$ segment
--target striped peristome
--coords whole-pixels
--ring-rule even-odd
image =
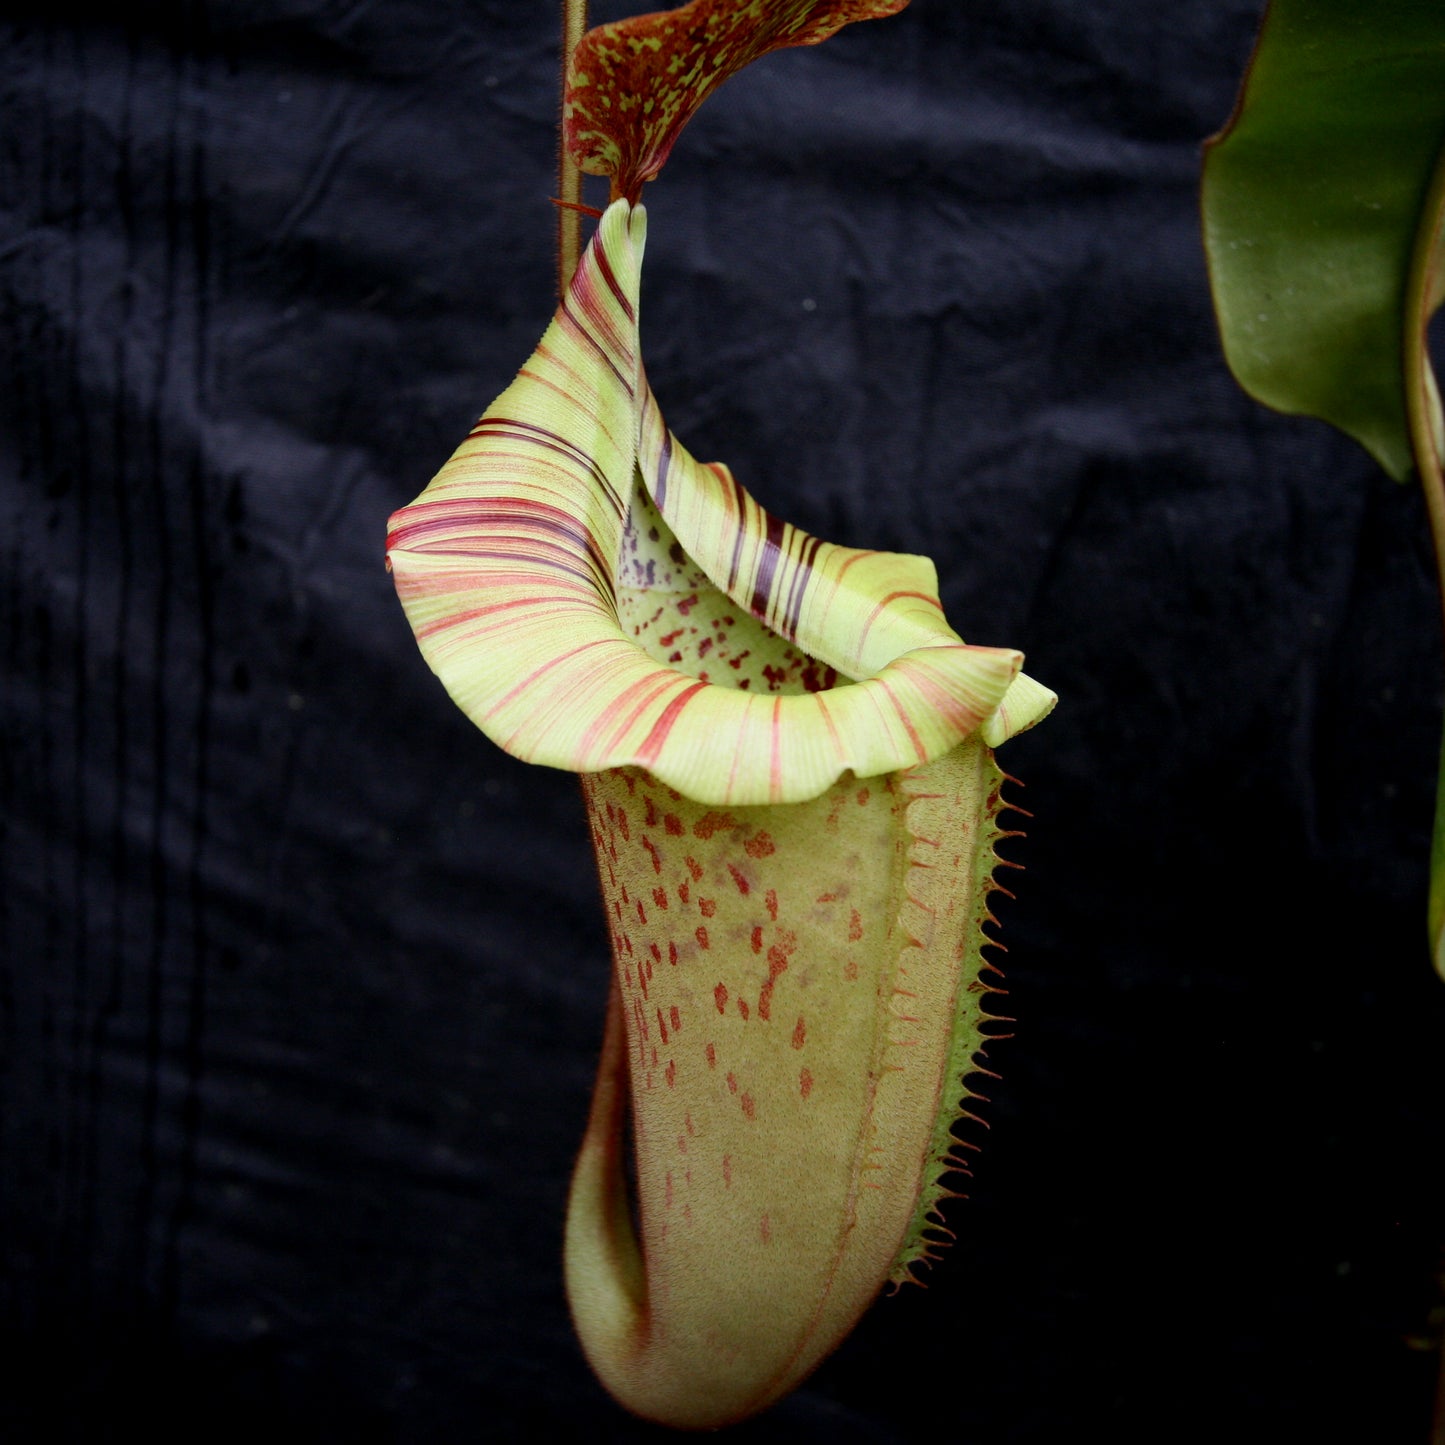
[[[1054,695],[1022,675],[1017,651],[965,645],[943,618],[933,565],[924,558],[830,545],[770,515],[721,464],[700,465],[665,426],[641,365],[636,327],[645,213],[621,200],[607,210],[538,349],[422,494],[392,518],[387,558],[424,655],[457,702],[490,737],[519,757],[581,772],[611,939],[614,976],[603,1057],[568,1207],[565,1258],[569,1298],[583,1347],[604,1384],[631,1410],[675,1426],[716,1427],[760,1410],[795,1386],[845,1335],[885,1280],[902,1281],[934,1253],[946,1173],[961,1166],[953,1130],[991,1018],[983,947],[1003,799],[991,745],[1043,716]],[[629,1198],[623,1129],[630,1111],[635,1197]]]
[[[1020,654],[1010,649],[964,645],[943,619],[932,564],[921,558],[835,547],[770,517],[721,466],[701,467],[665,428],[640,363],[636,315],[646,212],[618,201],[606,212],[555,318],[528,362],[418,499],[391,518],[387,560],[424,655],[459,705],[494,741],[522,759],[583,772],[636,764],[700,802],[742,804],[799,802],[825,791],[845,770],[864,778],[931,761],[995,718],[1019,675]],[[721,592],[805,652],[854,682],[825,691],[739,690],[728,675],[657,662],[618,626],[615,573],[639,460],[646,485],[684,547]]]

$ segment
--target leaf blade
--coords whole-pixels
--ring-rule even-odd
[[[1432,182],[1445,142],[1445,36],[1438,7],[1400,0],[1362,8],[1339,0],[1273,0],[1235,111],[1225,130],[1208,143],[1201,191],[1206,254],[1227,360],[1244,389],[1273,408],[1329,421],[1360,441],[1390,475],[1403,480],[1414,470],[1404,368],[1407,333],[1424,319],[1410,313],[1410,276],[1417,265],[1416,238],[1437,198]]]

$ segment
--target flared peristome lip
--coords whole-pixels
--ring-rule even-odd
[[[606,211],[554,318],[531,358],[423,493],[391,518],[387,561],[424,655],[460,707],[500,746],[523,760],[581,772],[637,765],[699,803],[741,805],[801,801],[819,795],[845,770],[866,777],[930,762],[979,728],[991,744],[1037,721],[1052,705],[1054,695],[1022,675],[1017,650],[965,645],[944,621],[932,564],[924,558],[834,546],[770,517],[722,466],[701,466],[665,427],[641,366],[636,324],[646,211],[619,200]],[[617,573],[627,508],[638,469],[655,506],[688,554],[719,589],[775,632],[853,681],[821,692],[773,694],[742,692],[657,661],[623,631],[617,612]]]

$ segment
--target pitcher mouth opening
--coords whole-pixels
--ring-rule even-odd
[[[828,692],[851,683],[832,665],[822,662],[773,629],[715,585],[701,566],[690,558],[648,494],[639,472],[624,525],[616,592],[619,627],[657,664],[683,671],[703,683],[760,695],[782,696]]]

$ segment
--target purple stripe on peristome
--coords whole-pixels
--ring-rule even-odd
[[[822,544],[821,538],[810,537],[796,566],[784,615],[779,621],[779,630],[791,640],[796,640],[804,595],[811,580],[815,561]]]
[[[559,317],[569,324],[570,328],[595,350],[597,354],[605,363],[623,387],[630,399],[634,396],[634,386],[621,372],[603,345],[571,310],[565,300],[559,309]]]
[[[532,423],[498,416],[482,418],[469,434],[469,439],[484,436],[522,441],[557,452],[568,457],[585,470],[612,503],[616,512],[621,515],[621,503],[616,489],[592,457],[562,435]],[[500,428],[515,428],[509,431]]]
[[[734,491],[737,518],[732,559],[730,566],[727,590],[731,596],[739,574],[742,547],[747,528],[747,494],[735,478],[729,475]]]
[[[755,616],[765,621],[768,605],[781,552],[781,545],[785,523],[764,509],[760,509],[765,523],[765,537],[752,600],[751,609]]]
[[[659,511],[665,513],[666,492],[671,460],[673,438],[670,430],[665,427],[659,464],[654,477],[653,499]]]

